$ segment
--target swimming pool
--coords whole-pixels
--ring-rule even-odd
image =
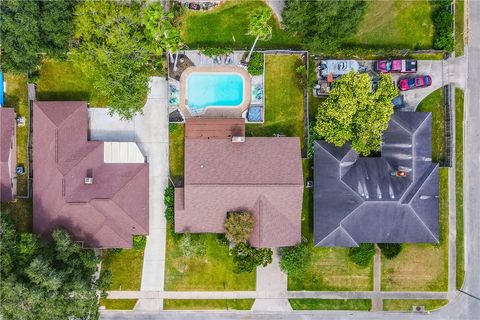
[[[237,107],[243,103],[244,97],[244,78],[238,73],[201,72],[193,72],[188,76],[187,83],[187,105],[189,109],[195,113],[203,113],[207,107]]]

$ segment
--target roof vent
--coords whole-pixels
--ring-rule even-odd
[[[241,136],[232,136],[232,142],[235,143],[240,143],[245,142],[245,137]]]
[[[93,184],[93,177],[85,177],[84,182],[84,184],[89,185]]]

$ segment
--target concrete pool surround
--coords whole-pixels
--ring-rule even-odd
[[[194,66],[186,69],[182,74],[180,78],[180,102],[179,107],[183,115],[187,118],[199,116],[201,117],[222,118],[238,118],[242,117],[242,113],[248,109],[251,101],[251,79],[249,74],[244,68],[233,66],[205,66],[207,67]],[[239,75],[243,81],[243,98],[241,103],[237,106],[209,106],[204,108],[204,112],[195,115],[188,107],[188,78],[193,73],[209,73],[224,74],[228,75],[231,74]]]

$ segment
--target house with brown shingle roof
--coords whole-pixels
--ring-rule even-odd
[[[76,240],[82,242],[85,248],[130,248],[132,244],[132,235],[146,235],[149,230],[149,174],[149,168],[135,143],[91,141],[87,139],[88,127],[87,103],[79,101],[55,102],[43,102],[35,101],[33,105],[33,228],[36,233],[48,237],[54,228],[60,227],[69,231]]]
[[[227,212],[246,210],[254,215],[255,223],[249,242],[253,247],[279,247],[297,245],[301,239],[301,217],[303,194],[303,178],[299,137],[253,137],[235,136],[239,133],[244,134],[244,119],[236,119],[233,124],[231,119],[207,119],[209,129],[205,135],[199,134],[198,130],[201,126],[197,119],[195,123],[186,122],[185,155],[185,168],[184,187],[175,189],[175,231],[195,233],[225,233],[224,226]]]
[[[13,108],[0,107],[0,169],[0,201],[11,201],[15,199],[16,193],[16,116]]]

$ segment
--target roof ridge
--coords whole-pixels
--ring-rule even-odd
[[[34,101],[34,103],[42,112],[56,128],[57,128],[73,115],[79,110],[80,110],[80,106],[86,101],[68,101],[68,102],[73,104],[73,102],[81,103],[78,106],[77,104],[75,111],[71,113],[58,124],[60,125],[56,125],[54,121],[50,118],[43,108],[42,105],[47,105],[48,102],[52,102],[52,101],[38,101]],[[37,104],[37,102],[45,102],[47,103],[41,105]],[[88,107],[87,105],[87,109],[88,111]],[[53,101],[54,102],[56,102],[57,101]],[[88,123],[87,126],[88,128]]]
[[[390,119],[399,126],[407,132],[411,134],[413,134],[413,132],[404,126],[400,119],[396,119],[395,117],[391,117]],[[395,113],[394,114],[395,116]]]
[[[128,242],[130,239],[131,241],[132,234],[127,230],[115,222],[115,219],[110,219],[111,215],[104,210],[104,209],[100,207],[95,205],[95,201],[101,201],[108,202],[110,201],[118,207],[120,211],[124,213],[126,216],[130,217],[121,207],[112,200],[110,199],[94,199],[88,202],[90,204],[105,217],[105,221],[108,219],[113,222],[112,224],[108,225],[104,222],[101,227],[105,226],[112,230],[115,233],[121,238]],[[122,233],[125,235],[122,235],[117,231],[125,231]],[[110,227],[114,225],[114,228]],[[127,237],[125,237],[126,233]]]
[[[421,223],[428,232],[432,237],[434,239],[438,242],[439,242],[439,240],[432,232],[421,218],[416,214],[415,210],[413,210],[411,206],[408,204],[407,206],[410,212],[413,213],[414,217],[416,217]]]
[[[431,163],[430,165],[425,171],[420,178],[416,180],[416,183],[412,183],[404,194],[400,200],[401,205],[402,204],[410,204],[411,202],[418,193],[427,180],[438,166],[440,165],[437,163]],[[406,199],[409,197],[411,199]]]
[[[285,183],[265,184],[243,183],[239,184],[223,183],[225,184],[219,183],[206,184],[204,183],[189,183],[184,185],[184,189],[187,186],[192,186],[213,187],[230,187],[228,186],[235,187],[243,186],[246,187],[278,187],[295,187],[302,186],[303,188],[303,182],[298,184],[294,183]]]

